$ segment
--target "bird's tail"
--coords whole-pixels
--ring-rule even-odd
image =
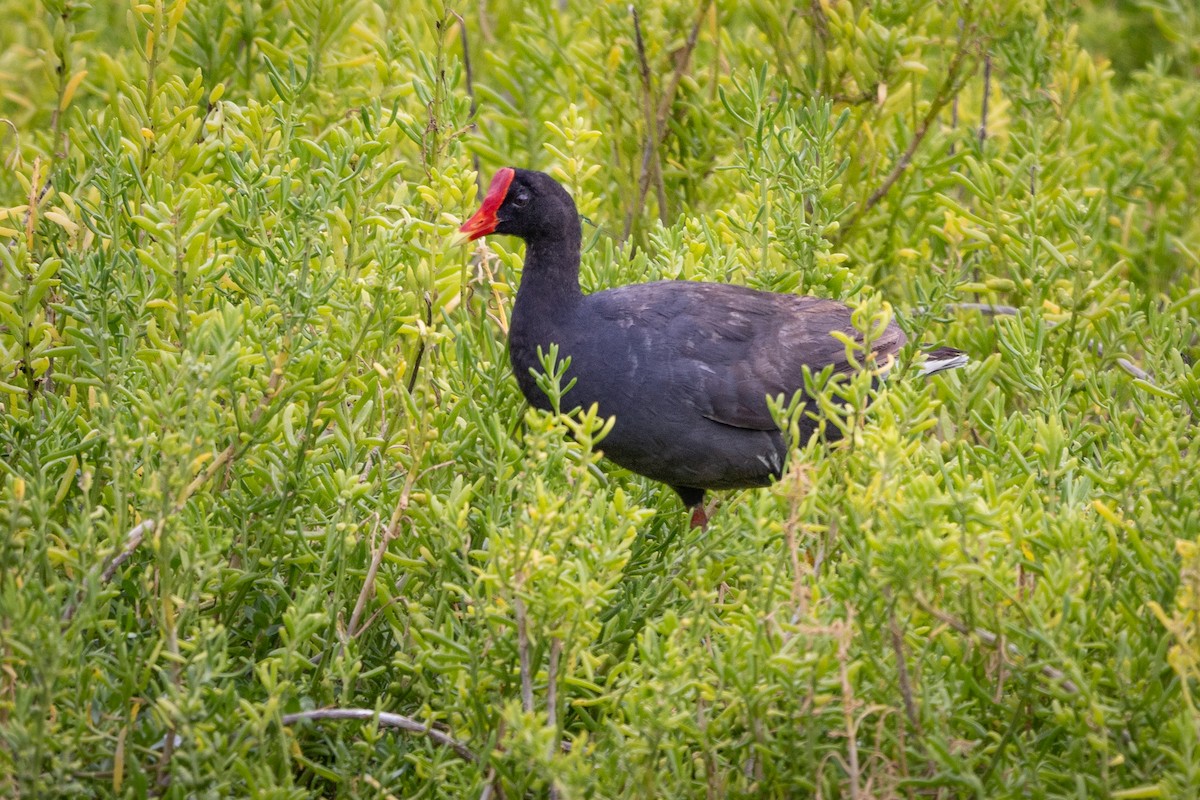
[[[962,351],[949,347],[940,347],[925,354],[925,361],[919,365],[920,374],[927,375],[946,370],[955,369],[965,366],[969,361],[969,356]]]

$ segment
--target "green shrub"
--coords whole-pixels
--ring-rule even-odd
[[[1197,16],[1185,4],[895,0],[887,3],[677,0],[575,3],[506,0],[434,7],[388,0],[151,0],[126,4],[0,1],[0,407],[0,794],[7,796],[336,797],[1189,797],[1200,791],[1195,549],[1200,535],[1200,338],[1200,154]],[[969,368],[925,382],[905,372],[878,390],[865,378],[823,391],[849,398],[843,443],[797,442],[788,474],[772,489],[724,494],[709,530],[692,531],[674,494],[599,460],[605,419],[528,411],[511,376],[504,340],[521,266],[519,243],[501,238],[468,250],[449,240],[498,166],[547,169],[569,187],[585,219],[583,279],[588,289],[665,277],[727,281],[844,299],[869,319],[894,313],[916,341],[944,341],[972,354]],[[1161,52],[1107,66],[1141,8],[1151,8]]]

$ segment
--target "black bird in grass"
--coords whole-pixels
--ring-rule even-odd
[[[526,241],[525,265],[510,322],[510,357],[515,376],[526,399],[537,408],[549,410],[551,405],[532,374],[543,369],[537,352],[558,345],[558,358],[572,360],[565,380],[575,379],[564,407],[598,405],[601,417],[615,416],[615,425],[601,443],[604,455],[625,468],[671,486],[692,511],[693,526],[707,523],[703,502],[706,490],[763,487],[781,476],[788,447],[768,408],[767,397],[781,394],[788,398],[803,388],[803,367],[817,373],[832,364],[835,371],[850,371],[845,346],[833,332],[863,339],[852,323],[849,306],[818,297],[770,293],[733,285],[672,280],[624,286],[584,295],[579,286],[581,227],[575,204],[565,189],[548,174],[506,167],[495,174],[479,210],[459,228],[472,240],[491,233],[514,235]],[[904,332],[892,321],[870,347],[878,364],[887,364],[907,341]],[[922,366],[926,373],[963,366],[967,355],[950,347],[930,352]],[[815,429],[816,421],[804,418],[801,431],[805,438]]]

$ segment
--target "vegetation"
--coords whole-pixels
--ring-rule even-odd
[[[0,518],[0,795],[14,797],[1186,797],[1200,793],[1200,214],[1200,15],[1189,2],[989,0],[677,0],[415,4],[406,0],[161,0],[0,2]],[[604,420],[528,411],[508,369],[504,333],[522,263],[518,242],[497,238],[472,250],[450,241],[493,171],[507,164],[549,170],[570,188],[585,218],[584,281],[590,289],[671,276],[838,297],[860,307],[864,323],[893,312],[915,340],[944,341],[971,353],[971,367],[926,382],[903,370],[885,387],[815,380],[848,436],[837,446],[798,441],[787,476],[769,490],[725,493],[709,529],[694,532],[670,490],[607,466],[593,450]]]

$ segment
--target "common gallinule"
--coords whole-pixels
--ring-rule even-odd
[[[534,407],[549,410],[551,405],[532,374],[542,369],[537,352],[557,343],[559,359],[571,358],[566,380],[576,380],[564,397],[568,407],[598,405],[601,416],[615,416],[615,425],[600,445],[606,456],[625,468],[671,486],[692,511],[692,525],[706,524],[703,502],[706,490],[763,487],[781,475],[788,447],[768,408],[767,397],[782,394],[789,398],[803,387],[803,368],[849,370],[845,347],[834,331],[862,339],[851,320],[851,309],[839,302],[815,297],[769,293],[734,285],[673,280],[626,286],[583,295],[579,283],[581,228],[576,206],[567,191],[548,174],[506,167],[495,174],[479,210],[459,228],[472,240],[491,233],[515,235],[526,242],[524,269],[511,318],[509,337],[511,364],[523,395]],[[870,345],[878,364],[886,364],[906,342],[906,336],[893,321]],[[926,373],[962,366],[968,359],[962,352],[945,347],[928,355],[923,366]],[[806,439],[817,423],[805,418],[801,430]]]

